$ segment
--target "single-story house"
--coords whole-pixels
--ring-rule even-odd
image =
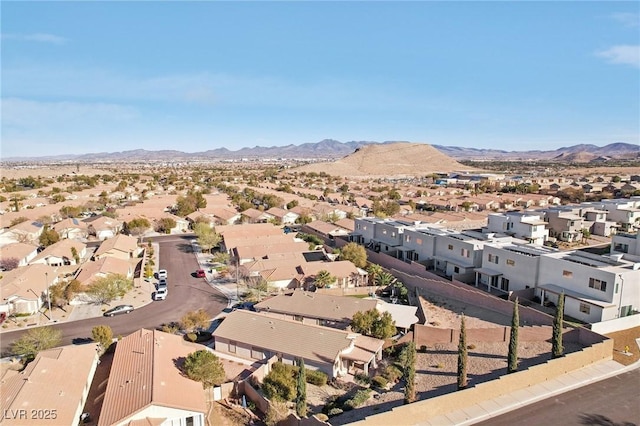
[[[0,293],[2,298],[0,301],[0,311],[9,314],[33,314],[37,313],[47,299],[46,295],[50,286],[58,282],[58,277],[56,269],[44,264],[36,264],[17,268],[13,270],[3,273],[0,278]]]
[[[216,351],[228,354],[249,360],[265,360],[275,355],[284,363],[293,364],[297,358],[304,358],[306,368],[323,371],[331,378],[362,372],[368,374],[370,368],[375,368],[382,357],[383,340],[332,328],[306,324],[301,322],[277,318],[262,313],[238,310],[229,314],[213,333]]]
[[[33,360],[20,372],[8,369],[1,377],[2,387],[2,424],[8,426],[21,426],[51,424],[62,425],[78,425],[99,361],[96,344],[85,344],[60,347],[39,352]]]
[[[120,340],[116,348],[97,426],[151,425],[204,426],[206,422],[207,405],[202,384],[186,377],[180,367],[188,355],[206,347],[185,341],[181,336],[166,333],[156,330],[141,329]]]
[[[84,285],[88,285],[96,278],[101,278],[111,274],[117,274],[132,278],[134,272],[134,268],[130,261],[114,257],[105,257],[98,260],[85,262],[77,272],[75,278],[77,280]]]
[[[51,266],[76,265],[80,263],[86,254],[86,244],[76,240],[64,239],[47,247],[41,252],[30,262],[31,264],[40,263],[47,264]]]
[[[0,247],[0,259],[6,259],[15,258],[18,262],[18,266],[25,266],[33,259],[37,256],[38,246],[26,243],[13,243]]]
[[[136,257],[141,253],[142,248],[138,246],[138,241],[136,237],[120,234],[119,234],[114,237],[106,240],[101,243],[94,255],[94,259],[100,259],[106,257],[116,257],[122,259],[131,259]]]

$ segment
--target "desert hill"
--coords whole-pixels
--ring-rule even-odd
[[[454,171],[470,170],[470,168],[458,162],[429,145],[420,143],[398,142],[397,143],[377,144],[366,145],[356,149],[353,153],[341,159],[335,161],[310,164],[293,169],[299,172],[325,172],[331,175],[357,177],[398,176],[423,176],[433,173],[442,172],[446,173]]]

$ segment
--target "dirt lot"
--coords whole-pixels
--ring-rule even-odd
[[[639,360],[640,360],[640,349],[636,340],[636,339],[640,339],[640,327],[637,327],[608,334],[606,336],[614,339],[614,348],[613,359],[618,362],[624,365],[629,365]],[[625,354],[625,348],[628,347],[628,350],[631,355]]]

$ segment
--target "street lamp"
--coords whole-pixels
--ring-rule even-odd
[[[38,325],[40,325],[40,320],[42,315],[41,306],[42,301],[41,299],[41,295],[38,295],[35,291],[30,288],[28,290],[32,292],[37,298],[38,302],[39,300],[38,311],[38,315],[39,313],[38,320]]]

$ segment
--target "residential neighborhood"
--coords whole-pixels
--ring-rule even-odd
[[[3,207],[1,305],[3,337],[51,327],[80,327],[83,322],[94,324],[66,345],[38,352],[22,371],[13,367],[3,370],[2,386],[12,390],[2,408],[16,414],[32,394],[10,384],[25,376],[51,395],[62,392],[73,401],[57,412],[62,424],[131,424],[158,420],[158,424],[203,425],[236,409],[245,424],[275,413],[281,397],[263,386],[283,369],[296,368],[301,361],[321,387],[341,386],[347,405],[340,407],[330,400],[316,401],[309,412],[318,423],[343,424],[374,418],[376,404],[396,404],[402,401],[403,372],[396,373],[401,349],[412,342],[418,350],[417,363],[442,356],[444,370],[449,364],[447,347],[460,333],[460,318],[468,318],[473,344],[487,353],[499,353],[515,301],[520,306],[525,348],[520,353],[522,365],[561,362],[550,358],[553,314],[562,302],[565,321],[565,361],[580,356],[597,365],[628,351],[632,359],[640,358],[637,346],[632,349],[603,334],[639,328],[640,236],[634,211],[640,211],[640,196],[565,204],[551,197],[505,203],[502,195],[471,196],[460,205],[460,184],[468,185],[460,176],[420,189],[413,184],[392,185],[399,194],[398,210],[387,216],[379,207],[376,193],[362,189],[339,193],[339,180],[321,190],[311,188],[303,175],[296,193],[282,192],[278,181],[232,188],[226,182],[201,193],[203,186],[193,181],[179,194],[167,182],[147,180],[145,194],[135,198],[135,182],[123,188],[130,197],[109,197],[109,184],[81,190],[65,203],[29,208],[8,198]],[[89,357],[65,391],[55,387],[56,380],[38,379],[36,365],[76,354]],[[187,375],[186,359],[202,350],[213,355],[224,371],[222,379],[205,386]],[[448,397],[447,386],[426,363],[415,381],[421,396],[416,402]],[[117,337],[104,316],[121,307],[136,321],[122,321],[130,331]],[[109,327],[112,343],[72,344],[87,340],[97,343],[93,330],[102,325]],[[502,367],[475,360],[470,368],[489,377]],[[204,288],[220,300],[213,304],[197,294]],[[490,177],[493,186],[509,179],[506,175]],[[7,424],[24,424],[17,413]],[[522,381],[534,384],[524,368]],[[2,346],[10,356],[17,346]],[[98,195],[105,204],[89,202]],[[435,211],[417,208],[428,203]],[[294,413],[280,413],[282,421]]]

